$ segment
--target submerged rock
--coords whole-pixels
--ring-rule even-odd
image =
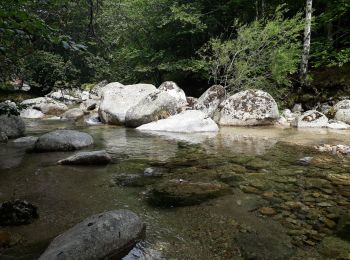
[[[207,117],[203,112],[194,110],[188,110],[178,114],[165,119],[143,125],[137,128],[138,130],[147,131],[155,131],[176,132],[184,132],[188,133],[195,132],[215,132],[219,130],[217,125],[212,119]]]
[[[16,200],[14,201],[10,201],[0,204],[0,226],[10,226],[28,224],[32,223],[33,221],[39,217],[37,210],[37,207],[33,205],[26,201]]]
[[[41,97],[37,98],[25,100],[20,104],[28,108],[37,109],[35,110],[40,110],[42,113],[52,115],[59,115],[68,110],[68,107],[64,104],[53,99],[48,97]]]
[[[319,246],[320,251],[323,255],[332,259],[350,259],[350,242],[341,239],[336,237],[326,237],[321,243]]]
[[[204,201],[228,194],[230,190],[228,185],[221,183],[194,182],[186,181],[179,179],[181,180],[172,180],[166,181],[160,184],[155,186],[151,192],[150,197],[151,202],[156,205],[163,206],[183,206],[199,204]]]
[[[145,230],[145,225],[139,217],[133,212],[126,210],[118,210],[101,213],[94,215],[86,219],[65,232],[54,239],[44,253],[40,256],[39,260],[70,259],[93,260],[104,259],[120,259],[124,256],[143,238]]]
[[[171,96],[174,97],[177,102],[179,106],[185,106],[187,103],[186,95],[184,91],[174,82],[170,81],[166,81],[159,86],[158,90],[166,92]]]
[[[111,162],[111,158],[109,154],[107,152],[103,150],[104,151],[79,152],[65,159],[58,161],[59,164],[70,165],[100,165],[107,164]]]
[[[156,90],[155,86],[148,84],[141,84],[131,85],[125,86],[117,82],[111,83],[106,86],[102,88],[101,101],[99,109],[99,114],[102,122],[110,124],[114,124],[119,125],[124,124],[127,111],[131,108],[135,106],[144,98],[148,95]]]
[[[218,123],[221,125],[241,126],[262,125],[266,125],[273,124],[279,117],[279,113],[277,104],[270,94],[260,90],[246,90],[233,95],[226,100],[221,104],[222,108],[220,112]]]
[[[308,111],[307,111],[300,116],[296,118],[294,122],[292,122],[292,125],[299,128],[317,128],[328,127],[328,118],[323,114],[315,110],[310,110]]]
[[[93,138],[89,134],[82,132],[71,130],[55,130],[57,131],[50,132],[39,137],[34,147],[34,151],[39,152],[63,151],[68,151],[77,150],[89,146],[93,144]]]
[[[218,108],[219,106],[224,100],[226,96],[226,91],[224,87],[220,85],[214,85],[204,92],[198,100],[194,106],[194,108],[203,112],[208,116],[213,118],[215,112]]]
[[[67,120],[71,120],[75,121],[81,119],[83,116],[84,118],[84,113],[81,109],[77,108],[72,108],[74,109],[71,109],[67,111],[61,115],[61,118]]]
[[[36,109],[28,108],[29,109],[25,109],[20,112],[20,115],[22,118],[35,119],[43,118],[45,115],[40,111]]]
[[[144,98],[137,104],[133,107],[128,110],[126,114],[125,121],[125,125],[129,127],[135,127],[155,121],[166,118],[177,113],[178,105],[177,100],[166,92],[160,91],[155,91]]]

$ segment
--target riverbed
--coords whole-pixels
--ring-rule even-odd
[[[147,226],[146,239],[124,259],[284,259],[327,258],[327,252],[319,245],[325,237],[336,235],[338,218],[350,212],[350,193],[348,183],[350,179],[350,159],[316,151],[312,146],[324,144],[350,144],[350,132],[324,129],[308,129],[302,130],[271,127],[240,128],[230,127],[220,129],[219,133],[182,134],[178,133],[148,133],[116,126],[88,126],[57,120],[27,120],[27,134],[36,136],[57,129],[74,129],[86,132],[93,136],[95,145],[84,150],[106,150],[114,159],[108,166],[67,166],[57,165],[57,161],[69,156],[74,152],[34,153],[26,152],[25,148],[11,141],[0,146],[0,202],[16,198],[26,200],[38,207],[40,217],[33,224],[1,228],[17,238],[14,245],[0,253],[0,259],[35,259],[44,251],[50,240],[90,215],[113,209],[129,209],[141,216]],[[167,180],[178,180],[191,182],[224,183],[230,186],[229,194],[195,205],[178,207],[153,205],[149,199],[149,192],[153,186]],[[143,173],[148,167],[158,174],[147,179]],[[298,160],[305,157],[313,157],[308,165],[299,164]],[[339,183],[339,179],[345,179],[346,183]]]

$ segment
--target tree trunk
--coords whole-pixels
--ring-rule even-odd
[[[311,39],[311,32],[312,12],[312,0],[307,0],[306,7],[305,29],[304,36],[304,40],[302,58],[301,62],[300,75],[300,79],[302,83],[302,84],[306,85],[307,83],[308,64],[309,58]]]

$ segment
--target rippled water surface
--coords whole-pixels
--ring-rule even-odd
[[[95,145],[85,150],[105,149],[113,158],[113,163],[107,166],[60,166],[55,162],[72,154],[71,152],[49,153],[29,153],[22,147],[12,142],[0,145],[0,202],[14,198],[27,200],[39,207],[40,218],[30,225],[2,228],[17,237],[17,245],[2,252],[0,259],[35,259],[42,253],[51,239],[90,215],[108,210],[119,209],[129,209],[140,215],[147,224],[146,240],[125,259],[231,259],[254,258],[263,259],[288,258],[304,259],[308,257],[320,258],[319,242],[326,236],[335,235],[337,221],[342,214],[348,214],[350,207],[350,186],[337,183],[339,176],[350,182],[350,162],[346,159],[316,152],[311,146],[318,144],[350,144],[350,135],[347,131],[278,129],[274,128],[222,128],[218,134],[141,133],[136,130],[110,126],[97,126],[89,127],[57,121],[44,120],[39,121],[27,121],[27,135],[39,135],[54,129],[76,129],[90,133],[94,137]],[[227,195],[192,206],[180,207],[158,207],[148,202],[148,191],[159,182],[179,180],[192,182],[225,183],[231,187]],[[116,176],[142,176],[136,186],[115,182]],[[148,166],[161,173],[161,176],[150,181],[141,175]],[[310,166],[299,165],[295,161],[306,156],[313,156]],[[273,209],[274,214],[263,214],[261,208]]]

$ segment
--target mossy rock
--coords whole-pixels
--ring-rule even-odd
[[[149,198],[151,203],[158,206],[186,206],[199,204],[205,201],[221,196],[231,193],[229,186],[223,183],[213,182],[191,182],[180,180],[168,180],[157,185],[153,188],[150,194]]]
[[[350,241],[350,213],[346,215],[342,215],[339,219],[337,227],[337,236],[345,240]]]
[[[326,237],[321,243],[319,247],[320,251],[321,254],[332,259],[350,259],[350,242],[341,239],[336,237]]]
[[[266,160],[264,160],[260,158],[256,158],[248,162],[245,166],[246,168],[254,170],[259,170],[266,169],[270,167],[270,163]]]

